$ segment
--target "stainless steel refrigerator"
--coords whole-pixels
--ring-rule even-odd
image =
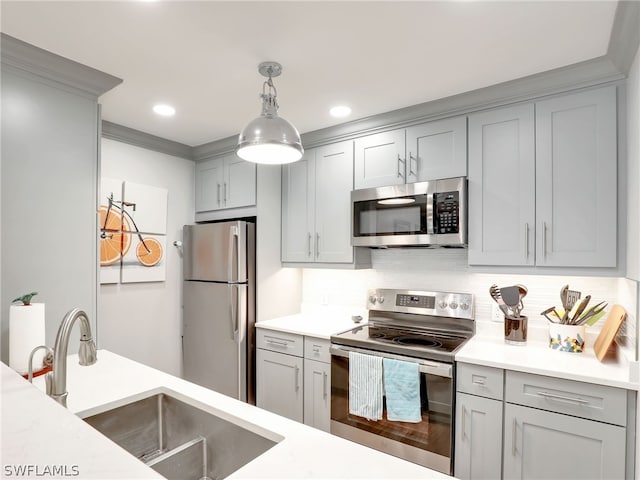
[[[183,373],[185,379],[232,397],[255,404],[255,223],[241,221],[230,221],[217,223],[185,225],[183,231]]]

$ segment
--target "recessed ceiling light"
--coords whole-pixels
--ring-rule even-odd
[[[173,116],[175,113],[175,108],[169,105],[163,104],[158,104],[153,107],[153,110],[156,114],[164,116]]]
[[[334,117],[336,117],[340,118],[348,116],[351,112],[351,108],[347,107],[349,106],[339,105],[341,106],[336,106],[331,108],[329,113]]]

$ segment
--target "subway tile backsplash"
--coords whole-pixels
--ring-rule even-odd
[[[544,326],[549,322],[539,313],[551,306],[561,307],[559,292],[563,285],[569,284],[571,288],[592,295],[592,304],[605,300],[610,305],[621,303],[629,313],[625,335],[633,338],[623,347],[628,358],[634,359],[636,355],[637,325],[637,282],[615,277],[593,277],[550,275],[534,275],[479,273],[471,271],[467,264],[467,251],[462,249],[389,249],[372,251],[372,269],[361,270],[304,269],[302,300],[305,306],[337,305],[357,309],[366,308],[366,290],[373,288],[390,288],[462,292],[475,294],[476,322],[490,322],[493,302],[488,292],[490,285],[506,286],[520,283],[528,287],[528,294],[525,298],[523,314],[528,315],[530,324]],[[594,326],[593,330],[599,330],[604,322],[604,318]]]

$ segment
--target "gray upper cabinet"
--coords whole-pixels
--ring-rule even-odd
[[[537,227],[536,232],[536,264],[548,266],[577,266],[616,267],[617,225],[617,167],[616,90],[614,86],[546,100],[536,104],[536,181],[539,193],[536,198]]]
[[[256,205],[256,164],[244,161],[233,154],[196,164],[195,204],[196,212],[200,212]]]
[[[460,116],[413,126],[406,129],[399,129],[366,136],[355,140],[355,176],[354,181],[355,189],[368,188],[463,176],[467,174],[467,134],[466,117]]]
[[[467,119],[463,116],[431,122],[411,127],[406,130],[406,173],[407,183],[463,176],[467,176]]]
[[[351,222],[350,193],[353,188],[353,141],[346,141],[307,150],[302,160],[283,167],[282,194],[282,247],[281,258],[283,263],[308,263],[368,266],[366,257],[370,258],[369,253],[355,255],[351,242]]]
[[[560,96],[532,104],[525,104],[469,115],[469,265],[553,266],[572,267],[615,267],[617,256],[617,186],[616,87],[606,87]]]
[[[534,109],[533,103],[473,114],[469,116],[469,171],[468,180],[469,202],[469,239],[468,262],[473,265],[534,265],[535,191],[535,162]]]
[[[405,178],[405,129],[400,129],[366,136],[355,140],[354,170],[355,174],[354,183],[356,189],[370,188],[382,186],[402,184],[406,183]]]

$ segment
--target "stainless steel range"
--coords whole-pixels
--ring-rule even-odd
[[[455,370],[454,365],[455,352],[475,333],[473,294],[403,290],[378,289],[368,292],[368,323],[331,337],[331,433],[448,474],[453,471],[453,430]],[[381,419],[374,421],[349,413],[349,352],[418,363],[420,375],[419,389],[421,421],[414,423],[392,421],[387,418],[385,400]]]

